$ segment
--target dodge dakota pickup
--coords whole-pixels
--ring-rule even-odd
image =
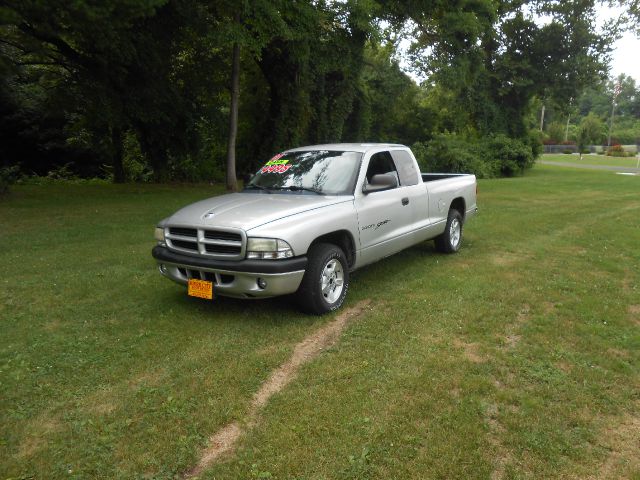
[[[420,173],[414,156],[407,146],[392,144],[329,144],[290,149],[276,155],[264,164],[240,192],[209,198],[187,206],[160,222],[154,231],[157,243],[152,252],[161,274],[180,284],[187,285],[188,295],[210,299],[217,295],[256,299],[294,293],[302,310],[315,315],[339,309],[348,293],[350,272],[426,240],[434,239],[437,250],[447,253],[457,252],[461,246],[465,221],[476,213],[476,177],[468,174]]]

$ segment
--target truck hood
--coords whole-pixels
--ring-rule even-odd
[[[233,227],[240,228],[246,231],[271,222],[307,211],[354,200],[352,196],[327,196],[300,194],[233,193],[203,200],[184,207],[163,221],[165,225],[204,227]]]

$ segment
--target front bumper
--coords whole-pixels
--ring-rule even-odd
[[[289,294],[297,291],[304,275],[307,262],[307,258],[303,256],[289,259],[275,260],[248,260],[234,261],[216,260],[177,253],[159,245],[153,248],[152,253],[159,266],[160,273],[178,283],[186,285],[189,278],[194,278],[208,280],[214,282],[214,294],[239,298],[265,298]],[[262,279],[266,284],[265,288],[259,288],[258,279]]]

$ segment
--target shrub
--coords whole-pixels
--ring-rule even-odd
[[[423,171],[440,172],[473,173],[481,178],[488,178],[500,176],[511,176],[521,173],[527,168],[533,166],[536,157],[542,149],[541,140],[535,133],[524,139],[512,139],[503,134],[495,135],[483,139],[469,138],[455,134],[445,133],[437,135],[428,143],[418,142],[411,147]]]
[[[480,145],[455,134],[444,133],[436,135],[429,143],[416,143],[412,147],[422,171],[437,172],[473,173],[482,178],[495,176],[494,167],[483,160]]]
[[[533,166],[535,159],[532,146],[519,139],[512,139],[502,134],[498,134],[488,140],[486,152],[488,157],[498,162],[500,173],[504,176],[512,176],[524,172],[525,169]]]
[[[112,179],[95,177],[85,178],[80,177],[73,173],[72,167],[72,163],[68,163],[57,167],[49,171],[46,176],[32,175],[29,176],[23,175],[16,179],[16,183],[23,185],[40,185],[63,184],[92,184],[99,185],[111,183]]]
[[[615,144],[608,148],[606,154],[607,156],[620,157],[629,157],[634,155],[630,152],[626,152],[622,146],[618,144]]]
[[[534,160],[542,154],[544,150],[543,141],[542,143],[543,134],[538,130],[530,130],[528,135],[527,142],[531,149]]]
[[[153,177],[153,169],[149,166],[143,153],[136,135],[133,131],[129,130],[125,134],[123,141],[123,168],[125,176],[125,181],[130,182],[150,182]]]
[[[66,163],[66,164],[56,167],[48,172],[46,177],[51,180],[65,180],[63,181],[76,180],[78,178],[72,170],[71,163]]]
[[[19,176],[19,167],[15,165],[8,167],[0,167],[0,194],[3,194],[9,191],[9,186],[15,183]]]
[[[428,142],[416,142],[411,146],[411,150],[412,150],[415,156],[421,171],[431,171],[430,163],[427,151],[428,146]]]
[[[196,182],[200,180],[200,174],[197,162],[195,162],[191,155],[174,156],[169,156],[168,169],[170,173],[170,177],[173,181],[186,182]]]

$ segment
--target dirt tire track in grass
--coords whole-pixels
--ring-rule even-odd
[[[512,461],[512,456],[511,452],[503,442],[505,436],[506,430],[499,420],[499,410],[497,404],[491,404],[486,408],[485,415],[485,421],[488,427],[488,442],[494,450],[494,456],[493,460],[494,467],[490,475],[490,480],[504,480],[507,467]]]
[[[271,397],[282,390],[295,378],[300,367],[317,356],[324,350],[335,344],[350,321],[359,316],[362,312],[371,302],[367,299],[340,313],[336,318],[307,337],[295,346],[292,356],[275,370],[271,374],[254,396],[247,414],[242,423],[238,422],[230,422],[209,438],[208,445],[202,453],[197,465],[182,476],[186,479],[195,478],[202,474],[205,469],[214,463],[225,454],[230,453],[235,447],[237,442],[244,432],[254,427],[257,423],[260,412],[268,402]]]
[[[640,468],[640,458],[637,453],[640,448],[640,417],[628,415],[605,428],[601,434],[600,445],[608,450],[609,454],[596,473],[586,478],[590,480],[623,479],[637,478],[635,476]]]
[[[506,349],[511,350],[515,349],[519,343],[522,337],[523,336],[519,333],[524,325],[529,321],[531,307],[525,303],[521,308],[517,315],[515,322],[509,325],[505,333],[504,341]]]

